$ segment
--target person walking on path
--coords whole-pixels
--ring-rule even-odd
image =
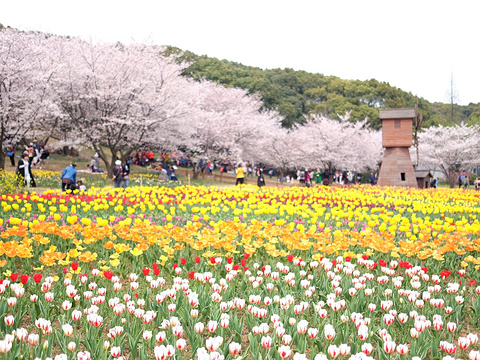
[[[257,170],[257,184],[260,189],[263,186],[265,186],[265,181],[264,179],[262,170],[259,167]]]
[[[62,191],[70,190],[72,191],[76,189],[77,176],[76,165],[76,164],[72,162],[69,166],[66,167],[62,173],[61,177],[62,185]]]
[[[18,179],[18,183],[22,182],[23,187],[24,186],[30,187],[36,187],[36,184],[33,175],[31,171],[31,166],[28,159],[29,157],[28,153],[24,153],[22,156],[21,160],[19,160],[17,170],[16,168],[16,172]]]
[[[308,169],[305,169],[304,176],[304,182],[306,187],[310,187],[310,175]]]
[[[112,173],[113,175],[114,187],[116,188],[120,188],[122,184],[123,180],[123,170],[121,166],[122,163],[121,160],[116,160],[115,165],[115,166]]]
[[[25,148],[25,150],[28,154],[28,160],[30,164],[30,166],[32,166],[34,157],[35,150],[33,146],[33,143],[30,143],[28,147],[27,145]]]
[[[13,147],[8,148],[7,152],[7,156],[10,158],[11,164],[14,168],[15,164],[15,146],[11,146]]]
[[[468,189],[469,183],[469,174],[467,173],[464,178],[464,189]]]
[[[245,171],[244,170],[242,164],[238,164],[238,166],[236,172],[236,182],[235,186],[244,184]]]
[[[319,168],[318,167],[314,173],[314,180],[316,185],[320,185],[322,182],[322,177],[321,172]]]
[[[128,187],[129,183],[129,179],[130,169],[129,165],[125,160],[124,163],[122,165],[122,172],[123,184],[123,188],[126,189]]]

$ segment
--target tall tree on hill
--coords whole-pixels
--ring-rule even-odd
[[[124,159],[140,146],[156,139],[151,135],[162,131],[162,123],[177,120],[187,115],[189,108],[186,103],[190,98],[188,92],[190,88],[189,80],[179,76],[183,68],[169,59],[159,55],[160,49],[154,46],[140,45],[128,46],[90,43],[75,39],[63,41],[55,54],[62,54],[63,66],[54,79],[59,103],[68,116],[67,122],[72,126],[67,142],[85,145],[94,149],[103,161],[110,175],[116,159]]]
[[[52,102],[49,91],[49,82],[56,68],[55,64],[49,61],[43,55],[49,47],[49,41],[44,34],[32,33],[24,33],[10,29],[1,29],[0,34],[0,169],[5,168],[5,148],[16,145],[27,136],[40,135],[44,131],[49,131],[46,127],[41,128],[42,120],[50,113],[59,113],[58,109]]]

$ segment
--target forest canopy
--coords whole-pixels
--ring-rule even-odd
[[[265,109],[277,109],[284,118],[283,126],[288,128],[305,121],[305,115],[324,115],[333,119],[346,112],[351,110],[350,121],[360,121],[366,118],[372,128],[377,129],[381,127],[378,109],[383,108],[392,108],[415,107],[416,97],[411,93],[374,79],[364,81],[356,80],[347,80],[334,76],[328,76],[289,69],[263,69],[225,60],[221,60],[203,55],[199,56],[189,51],[183,51],[177,47],[168,46],[164,55],[178,55],[178,62],[186,62],[190,64],[184,71],[183,75],[199,80],[204,79],[211,80],[222,84],[227,87],[236,87],[244,89],[251,93],[260,93]],[[437,103],[431,103],[419,96],[418,101],[418,107],[423,119],[422,127],[427,127],[435,125],[451,125],[463,123],[480,123],[480,104],[470,104],[466,106],[453,104],[453,113],[451,104]]]

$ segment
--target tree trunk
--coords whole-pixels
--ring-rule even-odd
[[[198,176],[200,172],[199,162],[197,161],[193,167],[193,177],[191,177],[195,180],[199,179],[198,178]]]
[[[450,187],[451,188],[453,189],[455,186],[455,176],[453,175],[447,175],[447,179]]]
[[[3,121],[1,122],[0,137],[0,170],[4,170],[5,168],[5,159],[6,155],[3,148],[5,131]]]
[[[2,148],[0,146],[1,151],[0,152],[0,170],[4,170],[5,169],[5,165],[6,155]]]

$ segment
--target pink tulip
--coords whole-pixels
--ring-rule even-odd
[[[333,326],[329,324],[327,324],[326,326],[325,324],[324,330],[325,338],[330,341],[334,339],[336,334],[335,330]]]
[[[471,350],[469,354],[469,360],[480,360],[480,351]]]
[[[29,345],[34,346],[38,344],[39,342],[39,335],[33,333],[29,335],[27,340],[29,344]]]
[[[89,352],[87,351],[82,351],[77,353],[77,360],[91,360],[91,356]]]
[[[466,337],[459,337],[458,340],[458,346],[463,350],[467,349],[470,345],[470,340]]]
[[[166,347],[163,345],[161,345],[154,348],[154,355],[156,360],[164,360],[168,358],[167,351]]]
[[[183,339],[178,339],[176,343],[177,350],[178,349],[182,351],[186,349],[186,345],[187,345],[185,340]]]
[[[238,355],[240,353],[241,349],[241,344],[235,342],[231,342],[229,345],[229,350],[230,354],[234,355]]]
[[[292,341],[292,337],[290,335],[286,334],[282,336],[282,342],[283,344],[289,346]]]
[[[401,355],[406,355],[408,352],[408,345],[404,344],[398,344],[396,348],[397,353]]]
[[[278,354],[284,359],[289,358],[291,354],[291,350],[289,346],[285,345],[283,345],[278,348]]]
[[[199,322],[195,324],[194,328],[195,332],[198,332],[196,333],[201,334],[204,330],[204,324],[200,322]]]
[[[110,352],[112,357],[119,357],[121,354],[121,348],[119,347],[112,347]]]
[[[385,341],[383,345],[383,347],[384,351],[388,354],[392,354],[395,351],[396,347],[396,343],[393,341]]]
[[[345,356],[349,355],[350,353],[351,347],[346,344],[340,344],[339,348],[340,354],[340,355]]]
[[[450,332],[454,332],[457,328],[457,327],[456,323],[452,322],[448,322],[450,323],[447,323],[447,330]]]
[[[391,325],[394,321],[395,318],[390,314],[385,314],[383,318],[384,323],[388,326],[389,325]]]
[[[161,331],[156,334],[156,341],[161,342],[162,342],[166,339],[166,335],[165,331]]]
[[[6,353],[10,351],[12,347],[12,343],[9,342],[5,340],[0,340],[0,353]]]
[[[214,333],[217,329],[218,325],[217,321],[210,320],[207,324],[207,329],[210,333]]]
[[[308,322],[306,320],[302,320],[298,322],[297,327],[297,332],[302,335],[306,333],[308,328]]]
[[[4,317],[4,321],[7,326],[12,326],[14,323],[15,319],[13,315],[8,315]]]
[[[368,343],[364,343],[361,348],[363,353],[367,355],[369,355],[373,352],[373,348],[372,344]]]
[[[272,338],[269,336],[263,336],[261,340],[261,346],[265,349],[269,349],[272,345]]]
[[[329,345],[329,346],[327,351],[330,357],[335,358],[339,356],[340,354],[340,349],[334,344]]]
[[[308,331],[308,335],[311,339],[315,339],[318,336],[319,330],[315,328],[309,328]]]
[[[470,332],[467,336],[467,337],[469,340],[471,345],[473,345],[477,344],[478,340],[478,335],[471,333]]]

